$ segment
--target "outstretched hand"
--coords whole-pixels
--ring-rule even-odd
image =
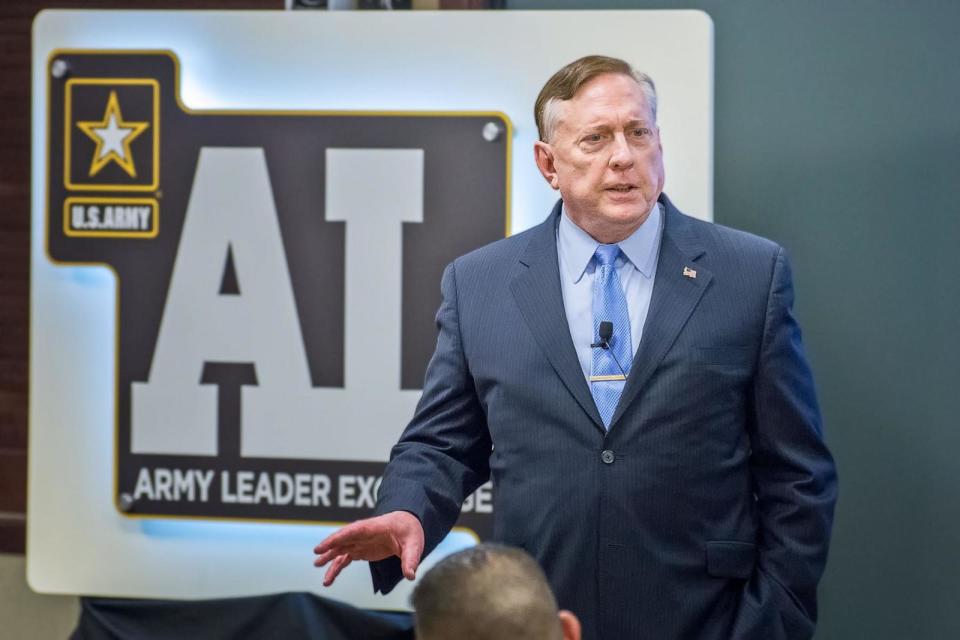
[[[379,516],[357,521],[342,528],[329,536],[314,548],[314,553],[319,555],[314,561],[316,568],[329,564],[323,580],[324,586],[330,586],[342,570],[355,560],[377,561],[393,556],[399,556],[404,576],[409,580],[414,580],[424,547],[424,532],[419,520],[413,515],[405,511],[395,511]]]

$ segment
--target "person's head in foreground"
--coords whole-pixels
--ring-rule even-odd
[[[420,640],[580,640],[580,623],[570,611],[559,610],[554,596],[539,565],[523,550],[495,544],[482,544],[450,555],[439,562],[423,576],[410,599],[415,611],[416,637]]]

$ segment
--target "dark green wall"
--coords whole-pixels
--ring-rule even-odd
[[[955,256],[960,227],[960,2],[747,0],[686,2],[508,1],[509,9],[694,8],[705,10],[715,23],[716,59],[715,221],[767,236],[787,246],[794,263],[798,310],[817,380],[830,445],[840,472],[840,497],[829,563],[821,589],[821,617],[817,640],[899,640],[960,638],[960,338],[960,266]]]

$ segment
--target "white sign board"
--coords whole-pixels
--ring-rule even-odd
[[[167,51],[178,60],[178,98],[184,114],[289,113],[503,114],[510,158],[506,179],[510,230],[516,233],[543,220],[556,198],[534,167],[532,104],[541,86],[557,68],[583,55],[598,53],[624,58],[651,75],[657,84],[668,193],[683,211],[712,219],[713,31],[707,15],[692,11],[454,12],[176,12],[44,11],[34,24],[30,442],[28,542],[28,581],[35,590],[48,593],[168,598],[210,598],[310,590],[367,608],[405,609],[410,586],[406,583],[386,597],[374,595],[365,566],[350,567],[330,590],[321,588],[321,573],[312,567],[312,547],[334,529],[330,525],[144,517],[117,509],[117,380],[120,283],[117,270],[100,265],[64,265],[47,244],[50,80],[56,52]],[[95,103],[101,90],[104,109],[77,121],[76,144],[97,144],[90,170],[66,168],[65,185],[82,191],[100,170],[142,181],[147,192],[122,203],[123,224],[144,226],[116,235],[156,237],[170,206],[153,189],[153,175],[137,174],[120,138],[109,138],[116,124],[136,132],[141,145],[150,139],[148,120],[120,114],[129,98],[91,81],[64,82],[63,90],[79,96],[72,109]],[[349,449],[338,453],[297,433],[289,438],[244,433],[237,456],[256,449],[262,457],[303,456],[354,459],[369,441],[369,460],[385,462],[389,445],[404,427],[417,392],[398,388],[394,405],[371,403],[365,423],[379,426],[365,438],[320,435]],[[371,272],[350,268],[350,214],[330,217],[350,204],[342,199],[349,177],[330,185],[331,176],[359,161],[393,175],[398,167],[420,180],[427,170],[420,145],[404,143],[400,149],[370,151],[370,143],[327,149],[327,218],[347,224],[345,294],[348,301],[386,270],[384,263]],[[133,452],[191,453],[199,441],[206,452],[217,449],[215,431],[160,436],[148,423],[164,406],[187,415],[211,411],[213,396],[200,399],[197,410],[144,384],[133,390]],[[234,209],[273,210],[269,199],[257,206],[257,183],[273,178],[257,151],[206,148],[198,156],[189,211],[217,195],[209,188],[220,171],[243,175],[249,197],[235,197]],[[101,208],[123,199],[80,194],[63,202],[65,236],[89,239],[105,229]],[[384,178],[383,186],[402,190],[411,214],[398,214],[397,223],[419,223],[423,193],[404,191],[410,181]],[[398,362],[399,332],[383,332],[375,322],[360,331]],[[455,531],[423,565],[425,570],[443,554],[473,543],[473,535]],[[247,235],[226,245],[242,289],[248,281],[242,258]],[[350,359],[350,332],[345,339],[344,388],[367,374]],[[172,493],[176,479],[150,474],[148,497]],[[149,104],[162,89],[145,81],[129,90],[134,110],[139,90]],[[283,261],[283,246],[269,224],[261,240],[270,243],[272,259]],[[182,488],[192,481],[198,494],[211,480],[197,469],[180,478]],[[261,358],[306,367],[300,354],[265,354]],[[335,494],[342,482],[326,488],[314,478],[304,496]],[[372,491],[369,477],[350,487],[353,502]],[[270,403],[254,403],[243,414],[274,416]],[[325,395],[306,392],[312,413],[323,412]],[[395,242],[393,231],[374,224],[365,233],[382,233],[385,243]],[[373,317],[384,301],[372,298],[363,317]],[[260,283],[282,306],[291,297]],[[399,374],[389,370],[375,384],[393,385]],[[362,194],[376,207],[376,190]],[[400,263],[397,252],[380,257]],[[236,475],[230,496],[239,495]]]

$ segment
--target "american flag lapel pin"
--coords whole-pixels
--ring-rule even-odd
[[[697,271],[688,267],[684,266],[682,273],[683,276],[693,279],[697,277]]]

